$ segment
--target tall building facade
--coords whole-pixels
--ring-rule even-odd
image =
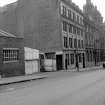
[[[82,12],[78,7],[78,6],[73,3],[72,0],[18,0],[17,2],[12,4],[13,9],[9,9],[10,12],[7,11],[2,13],[4,14],[8,14],[7,16],[5,15],[0,18],[0,23],[4,24],[6,19],[7,19],[6,25],[5,23],[3,27],[3,25],[0,25],[0,28],[11,33],[11,32],[17,36],[20,35],[20,36],[24,36],[24,41],[25,47],[29,47],[35,49],[37,49],[44,53],[46,59],[52,59],[56,60],[57,70],[75,68],[77,62],[81,67],[85,67],[86,64],[90,64],[94,61],[97,60],[95,55],[96,53],[98,59],[101,54],[103,50],[99,50],[101,45],[102,45],[101,40],[101,39],[105,39],[103,38],[104,34],[104,31],[100,29],[103,20],[101,15],[99,11],[97,9],[91,2],[91,0],[87,0],[85,7],[84,5],[84,9]],[[9,18],[8,19],[2,18],[8,16]],[[85,60],[88,62],[85,64]],[[10,7],[10,5],[6,7]],[[86,54],[86,58],[85,57]]]
[[[86,4],[85,4],[83,9],[84,15],[85,32],[85,41],[86,57],[87,58],[86,61],[88,63],[85,63],[89,66],[90,65],[94,65],[94,64],[96,65],[105,60],[104,51],[105,53],[104,49],[105,51],[105,46],[104,42],[105,37],[104,34],[105,36],[105,31],[103,25],[103,18],[100,12],[98,11],[96,6],[94,6],[92,2],[90,1],[92,0],[86,0]]]
[[[55,59],[56,61],[57,69],[59,70],[63,69],[67,69],[75,67],[76,61],[83,67],[84,64],[85,66],[85,63],[83,63],[85,59],[84,44],[84,31],[83,14],[81,10],[70,0],[19,0],[18,3],[17,12],[18,20],[18,33],[24,35],[25,42],[25,46],[38,49],[43,52],[45,53],[46,59]]]
[[[90,1],[92,0],[86,0],[86,4],[84,5],[83,10],[84,14],[89,17],[90,20],[93,21],[98,24],[102,24],[103,22],[103,18],[101,14],[97,8],[97,6],[94,6],[92,2]]]

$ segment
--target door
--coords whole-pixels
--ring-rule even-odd
[[[83,68],[85,68],[85,54],[83,52]]]
[[[63,63],[62,62],[62,55],[56,55],[56,64],[57,70],[62,70]]]

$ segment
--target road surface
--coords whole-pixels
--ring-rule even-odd
[[[103,70],[104,71],[100,70],[102,71],[97,71],[85,73],[81,73],[77,74],[74,76],[69,76],[70,72],[64,73],[65,76],[61,75],[63,76],[59,78],[55,78],[57,77],[50,79],[49,78],[44,80],[34,81],[34,83],[33,85],[29,83],[25,88],[16,89],[14,88],[9,88],[10,90],[5,92],[1,92],[0,95],[0,105],[105,105],[105,71]],[[67,77],[66,75],[67,73]],[[56,76],[58,76],[57,74]]]

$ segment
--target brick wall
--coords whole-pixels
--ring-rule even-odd
[[[61,50],[61,42],[59,28],[60,21],[59,14],[59,5],[58,0],[23,0],[19,0],[19,4],[17,8],[18,24],[18,34],[24,35],[25,45],[26,46],[38,49],[44,51],[48,52],[49,51],[57,51]]]
[[[25,73],[24,62],[24,51],[23,47],[24,49],[23,43],[23,39],[18,38],[14,38],[0,37],[0,72],[3,76],[3,74],[6,76],[10,76],[23,75]],[[4,63],[3,62],[3,58],[2,60],[3,56],[2,54],[3,48],[19,48],[20,52],[19,50],[19,62]]]

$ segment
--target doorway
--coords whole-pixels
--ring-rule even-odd
[[[56,64],[57,70],[62,70],[63,63],[62,62],[62,55],[56,55]]]

